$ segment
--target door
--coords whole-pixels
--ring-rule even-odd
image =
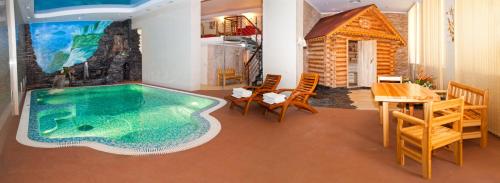
[[[376,82],[377,68],[377,44],[376,40],[367,40],[363,41],[358,41],[358,86],[363,87],[371,87],[374,82]]]

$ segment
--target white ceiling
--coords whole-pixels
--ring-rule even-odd
[[[374,4],[378,6],[383,12],[408,12],[408,11],[414,3],[419,0],[363,0],[359,3],[351,3],[352,0],[306,0],[313,6],[321,13],[326,13],[339,12],[367,5]]]
[[[241,10],[252,9],[261,8],[262,4],[262,0],[200,0],[202,1],[201,8],[201,12],[202,16],[210,15],[225,12],[229,12]]]

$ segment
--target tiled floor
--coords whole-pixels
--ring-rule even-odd
[[[104,182],[108,183],[113,182],[204,182],[228,183],[243,182],[255,183],[334,182],[500,182],[500,139],[491,135],[488,148],[480,149],[477,141],[466,141],[464,148],[464,167],[459,167],[452,163],[452,153],[444,151],[436,152],[433,161],[433,180],[427,181],[420,177],[420,165],[408,159],[406,167],[400,167],[395,160],[394,119],[391,123],[391,144],[389,148],[382,148],[382,128],[378,121],[378,112],[374,110],[358,110],[319,108],[319,113],[315,115],[293,109],[289,111],[283,123],[278,123],[274,116],[263,117],[262,109],[257,106],[252,106],[251,111],[247,116],[242,116],[239,111],[232,111],[226,106],[212,114],[222,123],[222,130],[219,135],[206,144],[186,151],[170,154],[154,156],[122,156],[100,152],[89,148],[80,147],[49,149],[34,148],[21,145],[15,140],[17,128],[17,119],[12,120],[6,125],[7,140],[0,158],[0,183],[37,182]],[[227,94],[231,91],[202,91],[198,93],[221,97]]]

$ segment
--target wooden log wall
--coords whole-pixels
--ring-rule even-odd
[[[348,40],[346,37],[340,36],[332,36],[333,41],[332,42],[332,46],[334,50],[333,52],[335,56],[333,57],[332,64],[334,64],[334,78],[333,78],[335,82],[333,86],[330,87],[347,87],[348,77]]]
[[[307,61],[306,68],[307,72],[314,73],[316,73],[320,75],[320,84],[322,85],[326,85],[326,83],[324,83],[325,79],[325,74],[328,73],[325,69],[326,51],[325,53],[326,46],[325,41],[325,37],[319,37],[321,38],[317,38],[309,40],[307,42],[308,47],[307,52]]]
[[[306,72],[317,73],[320,75],[320,84],[325,86],[334,87],[347,87],[348,77],[348,49],[347,44],[349,40],[377,40],[377,75],[393,75],[395,71],[395,59],[396,51],[400,45],[396,41],[381,39],[372,39],[368,37],[350,36],[335,35],[327,38],[324,37],[308,40],[308,54],[306,68]]]
[[[398,46],[397,44],[390,40],[377,40],[377,75],[394,75],[395,65],[395,57]]]
[[[334,62],[336,56],[334,44],[332,44],[336,41],[330,37],[326,37],[326,42],[325,40],[326,46],[326,54],[327,56],[325,60],[325,78],[323,78],[323,82],[325,86],[335,87],[335,66],[336,66]]]
[[[320,74],[320,84],[331,87],[347,87],[348,83],[348,40],[377,40],[377,75],[393,75],[395,72],[395,59],[397,49],[402,43],[397,41],[397,37],[374,12],[367,12],[349,23],[333,34],[318,38],[308,40],[308,57],[305,71]],[[361,27],[361,19],[369,22],[369,28]]]

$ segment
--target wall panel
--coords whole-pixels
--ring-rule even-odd
[[[500,71],[500,1],[496,0],[476,0],[472,1],[466,0],[457,0],[456,5],[455,50],[455,79],[464,83],[489,90],[490,94],[489,113],[489,130],[499,136],[500,134]]]

